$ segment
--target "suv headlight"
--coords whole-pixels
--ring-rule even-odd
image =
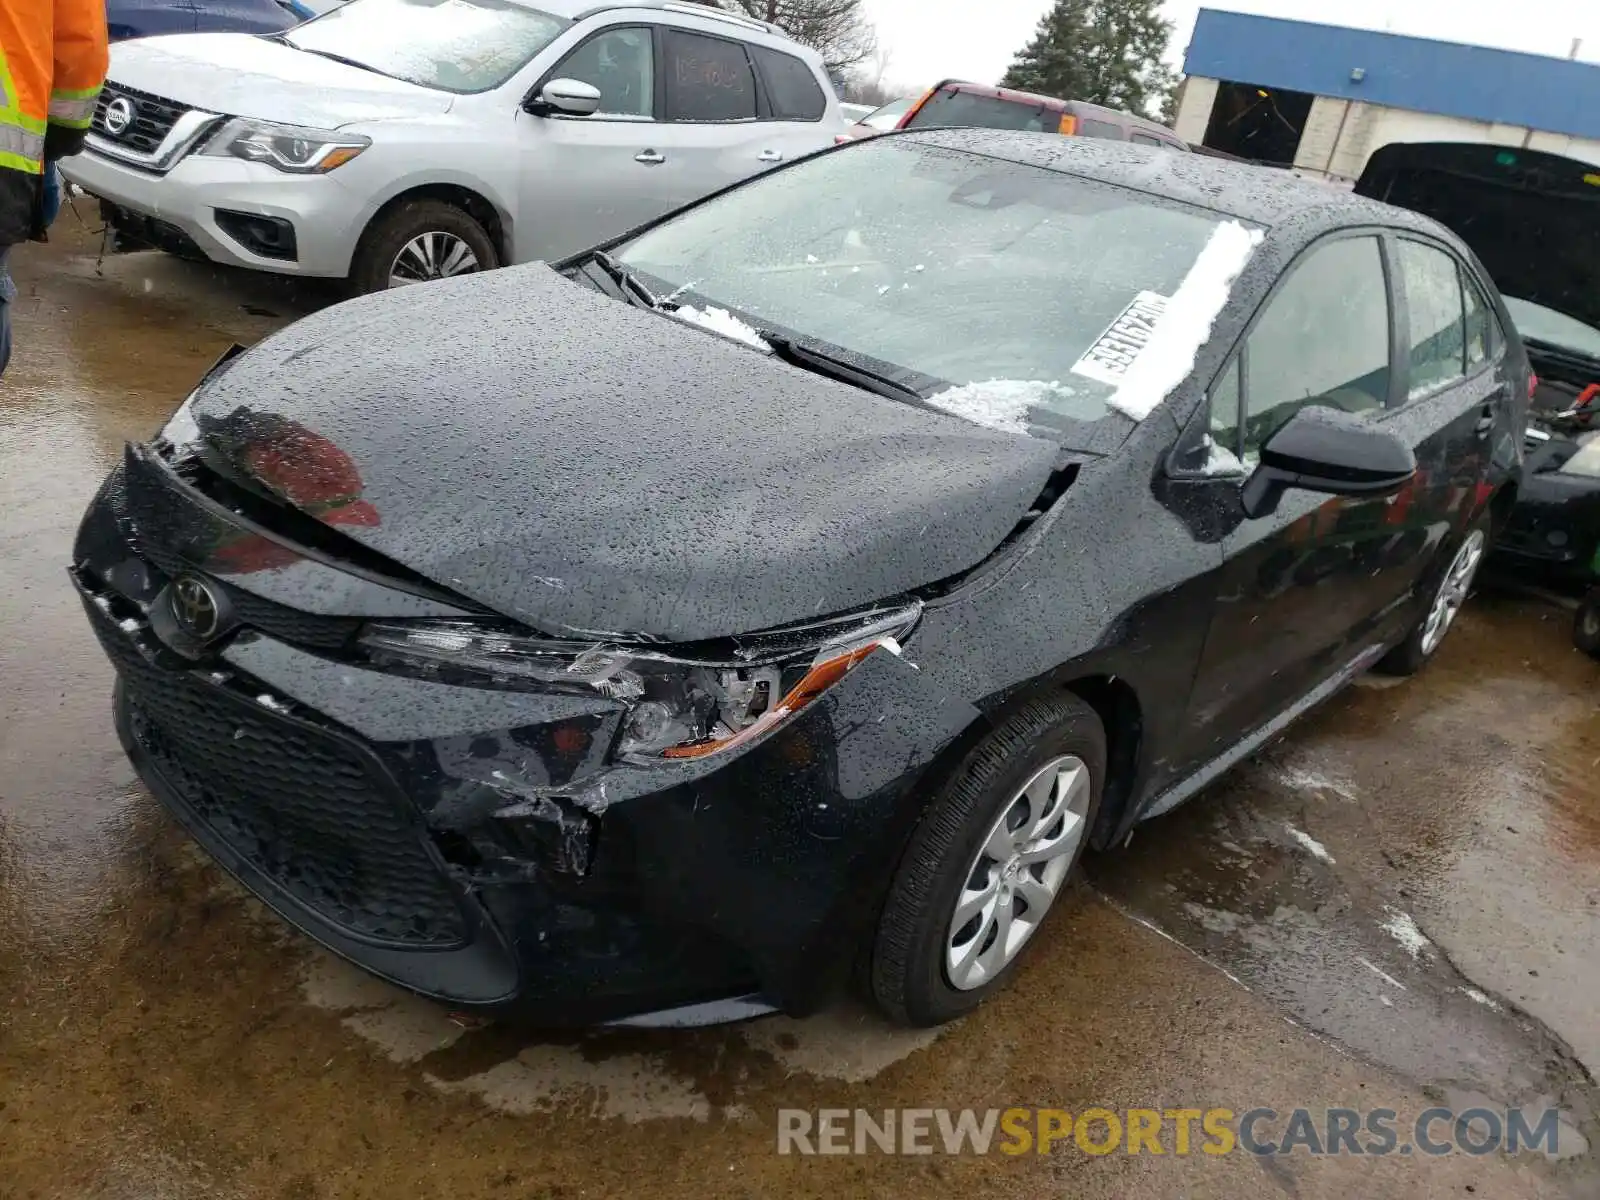
[[[875,650],[900,654],[900,642],[916,625],[922,606],[918,603],[904,608],[881,610],[815,626],[746,639],[728,655],[676,653],[650,648],[554,641],[496,628],[470,619],[374,622],[364,627],[358,643],[377,664],[392,663],[431,673],[457,673],[510,683],[528,681],[556,689],[598,695],[623,702],[628,710],[614,753],[631,760],[700,758],[742,745],[800,712]]]
[[[233,156],[256,162],[264,162],[283,172],[304,174],[329,172],[355,158],[371,145],[371,139],[359,134],[278,124],[235,117],[226,122],[206,143],[200,153],[211,156]]]

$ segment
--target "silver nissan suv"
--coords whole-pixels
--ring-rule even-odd
[[[304,276],[347,277],[359,292],[573,253],[745,177],[830,145],[844,122],[821,58],[770,25],[704,6],[660,0],[607,5],[586,0],[353,0],[280,35],[184,34],[119,43],[84,153],[61,164],[64,175],[100,201],[109,222],[122,236],[224,264]]]

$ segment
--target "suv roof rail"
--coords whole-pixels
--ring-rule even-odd
[[[713,3],[687,3],[680,0],[612,0],[597,4],[577,14],[575,20],[581,20],[605,12],[618,9],[653,9],[723,21],[790,40],[788,33],[778,26],[741,13],[730,11]]]
[[[789,36],[778,26],[758,19],[743,13],[733,12],[714,4],[684,3],[667,0],[662,6],[667,11],[709,17],[757,29],[762,31],[786,37]]]

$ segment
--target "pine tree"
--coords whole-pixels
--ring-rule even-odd
[[[1159,109],[1174,80],[1172,73],[1162,61],[1171,33],[1171,25],[1160,16],[1160,0],[1056,0],[1042,18],[1032,39],[1019,53],[1001,82],[1003,86],[1069,99],[1082,100],[1136,113],[1147,113]]]

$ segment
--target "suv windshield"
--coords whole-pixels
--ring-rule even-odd
[[[1187,374],[1234,277],[1260,235],[1216,214],[1089,179],[898,138],[858,143],[753,181],[642,234],[615,256],[652,279],[658,296],[685,287],[709,304],[738,310],[753,322],[861,355],[923,394],[935,406],[990,426],[1049,436],[1075,422],[1093,422],[1115,408],[1140,418]]]
[[[1522,337],[1591,357],[1600,358],[1600,331],[1584,322],[1555,310],[1520,298],[1504,295],[1505,304],[1513,323]]]
[[[1008,99],[946,88],[928,99],[907,123],[906,128],[977,127],[1042,132],[1059,132],[1063,113],[1039,103]]]
[[[345,60],[385,75],[427,87],[459,93],[484,91],[499,86],[570,25],[570,21],[510,0],[354,0],[288,32],[285,39],[301,49]]]

